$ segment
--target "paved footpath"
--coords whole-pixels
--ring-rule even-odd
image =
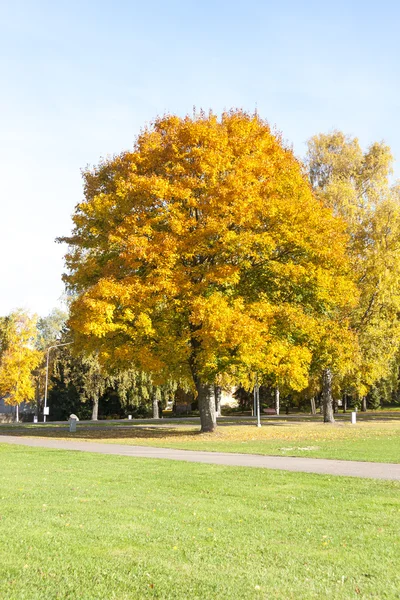
[[[4,443],[61,450],[70,450],[141,458],[164,459],[231,466],[254,467],[260,468],[333,475],[393,480],[400,480],[400,464],[378,463],[308,458],[267,456],[247,454],[196,451],[160,448],[145,446],[136,446],[50,439],[40,438],[26,438],[15,436],[0,435],[0,443]]]

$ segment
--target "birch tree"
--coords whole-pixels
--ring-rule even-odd
[[[389,147],[382,143],[373,143],[364,153],[357,139],[336,131],[329,134],[320,134],[309,140],[307,161],[311,183],[318,198],[336,214],[344,219],[349,236],[347,252],[360,294],[359,301],[349,316],[352,330],[358,337],[361,360],[353,365],[351,376],[353,391],[364,398],[372,385],[389,374],[400,342],[400,214],[399,187],[390,185],[392,158]],[[330,377],[325,376],[324,381],[329,383]]]

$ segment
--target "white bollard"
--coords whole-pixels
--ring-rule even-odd
[[[131,420],[132,420],[132,415],[128,415],[128,419]]]
[[[72,432],[76,432],[76,426],[79,419],[75,414],[71,414],[69,418],[69,431]]]
[[[356,417],[357,413],[356,412],[352,412],[351,415],[351,422],[352,424],[356,424]]]
[[[38,423],[38,417],[35,415],[33,418],[33,423]]]

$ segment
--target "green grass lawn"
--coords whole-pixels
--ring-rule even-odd
[[[398,546],[400,526],[400,483],[241,468],[235,468],[29,448],[0,444],[0,597],[4,600],[46,600],[59,599],[96,600],[157,598],[174,599],[301,599],[400,598],[400,555]]]
[[[197,450],[245,453],[285,456],[295,456],[363,461],[400,463],[400,420],[377,421],[373,420],[361,421],[354,425],[342,421],[331,425],[313,421],[266,421],[261,428],[244,423],[232,422],[219,426],[215,434],[200,434],[198,425],[183,423],[170,423],[166,420],[156,424],[126,424],[120,425],[103,422],[95,425],[79,424],[76,434],[69,434],[67,424],[55,426],[26,425],[21,427],[0,425],[0,441],[2,434],[62,438],[71,438],[92,441]]]

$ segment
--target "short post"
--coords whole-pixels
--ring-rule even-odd
[[[130,413],[128,416],[128,420],[132,420],[132,416]]]
[[[357,412],[355,411],[354,410],[351,414],[351,424],[356,424],[356,418]]]
[[[76,432],[77,421],[79,421],[79,419],[76,415],[72,414],[71,414],[69,418],[69,432],[73,432],[72,433]]]
[[[38,423],[38,416],[34,415],[33,419],[33,423]]]

